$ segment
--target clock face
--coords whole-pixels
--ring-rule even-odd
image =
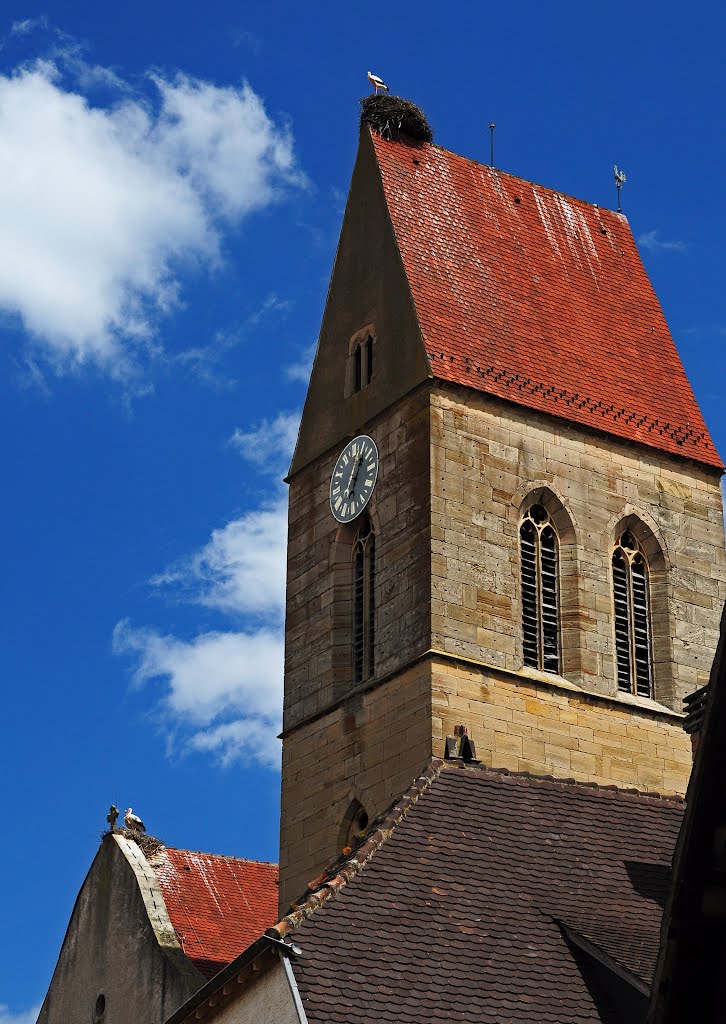
[[[338,459],[331,479],[330,492],[330,504],[333,515],[340,523],[348,523],[357,517],[367,505],[373,492],[378,472],[378,451],[374,441],[368,435],[360,435],[352,440],[344,449]]]

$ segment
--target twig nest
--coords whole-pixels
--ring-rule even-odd
[[[422,110],[411,102],[400,97],[386,94],[368,95],[361,102],[361,125],[367,124],[385,139],[394,139],[404,136],[416,142],[433,142],[433,132]]]

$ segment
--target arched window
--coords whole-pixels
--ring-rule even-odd
[[[354,345],[352,353],[352,360],[353,364],[351,393],[358,392],[370,383],[373,375],[374,339],[371,333],[358,338]]]
[[[353,627],[352,631],[354,683],[359,683],[373,676],[375,665],[375,537],[368,517],[364,516],[359,527],[353,547]]]
[[[648,697],[653,696],[652,679],[651,634],[648,565],[641,545],[630,530],[625,530],[618,539],[612,557],[617,683],[620,690]]]
[[[520,527],[520,544],[524,664],[547,672],[560,673],[558,593],[558,540],[548,512],[541,504],[533,504],[526,512]]]
[[[349,805],[344,817],[339,831],[338,844],[339,849],[350,848],[358,837],[369,827],[369,816],[362,804],[357,799],[353,799]]]

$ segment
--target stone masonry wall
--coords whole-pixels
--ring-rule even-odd
[[[540,679],[523,677],[435,656],[432,663],[433,756],[444,756],[444,736],[453,734],[454,725],[464,723],[475,742],[477,757],[485,766],[569,778],[605,785],[618,785],[663,794],[685,795],[692,763],[690,739],[682,729],[681,715],[594,694],[583,694],[578,688]]]
[[[356,527],[341,527],[332,516],[329,504],[330,475],[346,438],[336,447],[290,480],[286,630],[284,729],[289,729],[334,702],[353,686],[350,586],[352,577],[351,546]],[[430,597],[429,403],[426,389],[419,389],[380,416],[360,428],[376,441],[380,458],[379,476],[368,509],[376,536],[376,676],[386,675],[428,649],[430,637]]]
[[[372,820],[407,788],[431,756],[431,676],[427,661],[421,661],[372,690],[352,697],[340,706],[297,729],[283,741],[280,871],[280,913],[286,913],[290,902],[303,892],[307,885],[339,852],[345,842],[340,830],[353,799],[360,802]]]
[[[706,682],[717,641],[721,608],[726,597],[726,561],[719,473],[648,449],[605,437],[472,392],[437,389],[432,390],[431,441],[432,479],[432,648],[515,671],[522,667],[518,532],[523,502],[534,491],[553,514],[560,538],[561,626],[565,678],[586,688],[616,695],[611,573],[612,542],[625,523],[640,531],[650,561],[655,689],[656,699],[680,711],[682,697]]]

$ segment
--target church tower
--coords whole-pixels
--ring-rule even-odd
[[[726,588],[720,459],[713,446],[624,216],[529,183],[424,142],[384,138],[364,123],[290,478],[280,877],[283,910],[372,817],[387,808],[462,724],[484,765],[674,795],[685,792],[692,760],[682,725],[682,698],[708,680]]]

